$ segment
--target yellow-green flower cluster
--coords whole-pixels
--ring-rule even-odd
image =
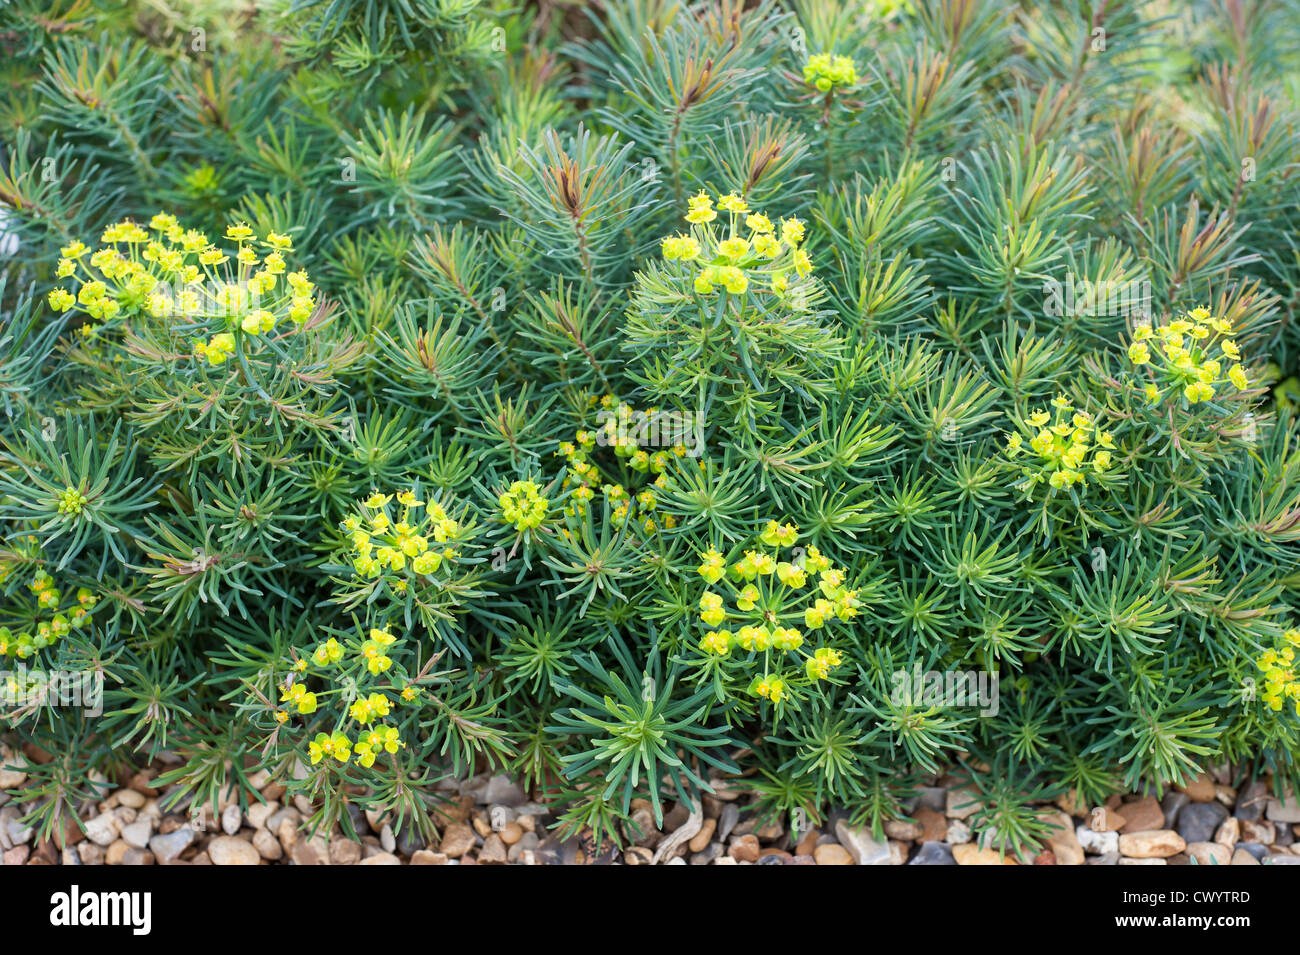
[[[600,398],[596,426],[577,430],[572,441],[561,442],[555,455],[565,458],[567,469],[562,484],[563,489],[573,488],[565,513],[567,517],[584,514],[598,491],[609,500],[611,507],[610,518],[615,526],[621,526],[631,517],[637,517],[645,531],[653,532],[659,524],[666,528],[676,527],[676,518],[670,514],[662,514],[657,524],[654,514],[658,503],[654,491],[667,485],[666,469],[673,459],[685,457],[688,453],[686,446],[678,442],[667,448],[649,449],[641,447],[638,439],[645,433],[654,431],[653,424],[658,408],[640,410],[608,394]],[[600,467],[597,447],[610,448],[615,459],[623,462],[630,471],[647,478],[655,474],[653,481],[637,484],[629,488],[615,478],[608,478]],[[588,400],[589,408],[597,405],[597,396],[591,395]]]
[[[219,331],[195,343],[194,355],[219,366],[235,352],[237,334],[253,336],[272,332],[282,320],[302,326],[316,309],[315,287],[304,271],[288,272],[284,254],[293,251],[290,236],[271,232],[260,240],[246,224],[230,225],[223,238],[235,246],[220,248],[202,231],[183,228],[175,217],[161,212],[152,218],[147,229],[128,219],[110,226],[101,235],[101,247],[95,252],[79,240],[62,247],[56,274],[77,286],[76,294],[61,286],[48,293],[49,304],[58,313],[76,309],[97,322],[145,314]],[[88,324],[79,329],[86,335],[95,328]]]
[[[1147,379],[1141,386],[1148,402],[1158,403],[1169,393],[1176,393],[1190,405],[1213,400],[1221,389],[1232,388],[1242,392],[1249,387],[1249,378],[1241,362],[1241,354],[1230,322],[1212,315],[1208,309],[1202,307],[1190,311],[1183,317],[1158,326],[1137,325],[1126,355],[1136,371]]]
[[[345,733],[338,731],[331,733],[319,733],[308,746],[310,762],[314,765],[330,757],[340,763],[347,763],[355,755],[355,762],[365,768],[371,768],[380,752],[394,753],[405,746],[396,727],[380,725],[363,731],[357,738],[354,744]]]
[[[280,700],[282,707],[274,713],[277,723],[286,724],[291,708],[301,715],[315,714],[325,699],[338,695],[348,702],[346,714],[339,714],[336,730],[318,733],[308,745],[308,755],[313,765],[327,759],[343,763],[353,760],[359,767],[370,768],[381,753],[395,753],[405,745],[397,728],[382,722],[400,705],[415,701],[419,695],[419,687],[407,684],[398,692],[396,686],[386,682],[360,689],[357,684],[369,677],[381,677],[390,672],[394,664],[389,654],[399,639],[387,628],[370,628],[364,639],[346,647],[332,636],[318,644],[308,657],[301,657],[296,660],[282,689]],[[310,675],[322,679],[328,688],[319,695],[307,689],[305,678]],[[354,736],[349,735],[347,723],[351,723]]]
[[[664,259],[688,266],[694,270],[693,289],[698,295],[712,295],[720,288],[733,295],[740,295],[752,288],[760,288],[780,296],[788,294],[792,275],[795,281],[811,276],[812,264],[809,255],[801,246],[805,237],[805,224],[797,219],[781,220],[779,227],[765,215],[751,211],[744,199],[734,194],[719,196],[715,207],[713,198],[703,191],[689,200],[689,210],[685,217],[691,227],[689,232],[665,237],[660,244]],[[727,214],[725,223],[719,221],[719,210]]]
[[[846,88],[856,86],[859,78],[854,62],[850,57],[825,53],[820,53],[811,56],[803,68],[804,81],[821,92],[826,93],[838,88]]]
[[[501,494],[498,499],[502,522],[513,525],[520,532],[536,529],[545,521],[549,506],[549,500],[541,494],[542,487],[533,480],[514,481],[507,491]]]
[[[415,491],[408,490],[388,495],[376,492],[361,502],[357,512],[345,519],[341,527],[350,536],[352,567],[360,577],[372,579],[385,574],[398,576],[390,582],[399,591],[405,588],[408,576],[426,577],[438,571],[445,561],[454,561],[459,554],[454,546],[462,529],[440,504],[420,501]]]
[[[1071,401],[1063,395],[1052,400],[1052,412],[1041,410],[1033,412],[1023,421],[1011,416],[1018,430],[1011,432],[1007,438],[1006,455],[1014,459],[1026,458],[1021,470],[1024,480],[1016,486],[1022,490],[1028,490],[1045,481],[1055,490],[1087,486],[1089,474],[1098,475],[1106,473],[1113,465],[1112,456],[1115,446],[1112,434],[1102,429],[1089,412],[1075,409]]]
[[[1287,630],[1277,647],[1265,651],[1255,663],[1264,675],[1264,685],[1261,700],[1272,710],[1281,711],[1288,700],[1300,716],[1300,677],[1296,665],[1296,652],[1300,647],[1300,628]]]
[[[776,704],[785,698],[791,685],[827,679],[843,661],[840,652],[828,647],[805,650],[806,632],[821,630],[834,620],[848,621],[857,616],[861,605],[857,592],[846,587],[846,574],[812,546],[800,551],[798,558],[782,559],[782,548],[795,548],[799,535],[796,527],[770,520],[757,539],[763,547],[743,550],[738,559],[729,562],[715,547],[703,552],[696,571],[709,587],[698,600],[699,620],[707,630],[698,645],[706,658],[732,658],[733,649],[752,655],[762,654],[763,672],[751,680],[746,691]],[[803,658],[802,673],[788,671],[787,655]],[[719,583],[726,594],[717,591]]]
[[[71,631],[81,629],[89,623],[98,599],[87,587],[79,588],[75,594],[67,595],[56,586],[53,578],[45,571],[37,570],[27,587],[35,599],[37,610],[34,619],[26,612],[30,625],[14,631],[9,626],[0,626],[0,658],[13,657],[22,660],[30,659],[41,650],[55,645]]]

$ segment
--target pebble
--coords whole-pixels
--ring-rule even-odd
[[[508,861],[512,863],[520,861],[526,857],[535,858],[535,853],[540,844],[540,840],[535,832],[525,832],[519,841],[508,847]]]
[[[478,800],[481,803],[511,807],[517,807],[527,802],[527,793],[506,775],[502,774],[493,777],[489,780],[482,795]]]
[[[1231,860],[1231,848],[1216,842],[1195,842],[1187,845],[1187,854],[1200,865],[1229,865]]]
[[[1087,815],[1087,806],[1081,799],[1077,789],[1072,788],[1067,792],[1057,797],[1054,804],[1060,809],[1072,817],[1081,817]]]
[[[1118,864],[1127,866],[1146,865],[1159,865],[1161,866],[1169,864],[1165,858],[1149,858],[1123,857],[1118,860]]]
[[[400,859],[390,853],[382,852],[362,860],[359,865],[371,866],[384,865],[401,865]]]
[[[314,846],[308,841],[295,841],[289,854],[294,864],[303,866],[325,864]]]
[[[149,841],[152,837],[154,828],[153,821],[147,817],[121,828],[121,838],[131,847],[142,849],[148,848]]]
[[[717,825],[718,838],[725,841],[739,821],[739,808],[734,802],[730,802],[722,809]]]
[[[1048,834],[1048,845],[1055,858],[1055,864],[1072,866],[1083,865],[1085,861],[1085,853],[1077,836],[1071,818],[1062,811],[1039,814],[1041,818],[1055,826]]]
[[[1120,862],[1120,857],[1117,850],[1090,857],[1088,860],[1088,865],[1116,865]]]
[[[1270,798],[1267,807],[1267,817],[1270,821],[1286,823],[1300,823],[1300,805],[1293,794],[1289,794],[1289,798],[1285,800],[1279,800],[1275,798]]]
[[[1127,819],[1115,811],[1102,806],[1094,808],[1089,815],[1088,824],[1091,829],[1096,832],[1111,831],[1118,831],[1127,824]]]
[[[121,861],[121,865],[132,866],[151,866],[155,864],[156,860],[152,852],[146,849],[132,847],[127,849],[123,855]]]
[[[1121,804],[1117,813],[1126,820],[1120,831],[1130,832],[1166,828],[1166,817],[1161,805],[1154,797],[1149,796],[1142,799]]]
[[[710,844],[718,822],[714,819],[705,818],[699,832],[689,840],[688,847],[693,854],[703,852]]]
[[[836,843],[831,843],[818,846],[814,849],[813,855],[817,865],[855,865],[855,860],[846,848]]]
[[[917,822],[921,828],[921,833],[915,841],[928,841],[941,842],[945,840],[947,829],[947,820],[941,811],[937,811],[925,806],[920,806],[914,813]]]
[[[519,842],[524,833],[523,829],[516,821],[512,821],[501,827],[497,834],[505,845],[512,846]]]
[[[1112,831],[1097,832],[1084,825],[1078,825],[1075,830],[1077,839],[1081,847],[1086,853],[1101,855],[1112,852],[1118,853],[1120,834]]]
[[[475,833],[470,827],[461,823],[455,823],[446,827],[438,850],[450,858],[459,858],[471,850],[475,844]]]
[[[1236,818],[1246,821],[1258,821],[1263,817],[1269,798],[1269,793],[1265,784],[1259,780],[1248,784],[1239,791],[1236,805],[1233,813]]]
[[[379,832],[380,843],[384,851],[388,853],[394,853],[397,845],[395,835],[390,824],[386,823]]]
[[[1120,834],[1119,839],[1119,849],[1121,854],[1130,859],[1162,859],[1183,851],[1187,844],[1184,838],[1177,832],[1170,830],[1149,830],[1140,832]]]
[[[27,774],[18,767],[22,765],[27,765],[26,760],[15,754],[7,748],[0,748],[0,790],[17,788],[27,780]]]
[[[990,866],[1017,865],[1016,860],[1009,854],[1004,856],[992,848],[982,848],[973,843],[968,843],[952,847],[952,853],[957,865],[975,865]]]
[[[835,825],[835,839],[847,849],[857,865],[888,865],[890,860],[890,851],[887,843],[877,841],[867,827],[857,827],[849,825],[846,819],[838,819]]]
[[[895,820],[889,820],[883,823],[883,831],[890,838],[906,842],[914,841],[921,838],[924,831],[922,825],[917,821]]]
[[[261,855],[253,845],[243,840],[227,835],[222,835],[211,840],[206,847],[206,851],[213,864],[219,866],[246,865],[258,865],[261,860]]]
[[[1261,820],[1259,821],[1239,821],[1239,827],[1241,838],[1237,841],[1258,843],[1266,845],[1273,845],[1277,840],[1277,828],[1270,822]]]
[[[1164,829],[1174,828],[1181,809],[1189,803],[1190,799],[1185,793],[1174,791],[1166,794],[1161,801],[1161,808],[1165,815]]]
[[[946,840],[949,844],[954,845],[969,843],[972,839],[972,834],[970,828],[964,821],[958,820],[953,820],[947,825]]]
[[[111,812],[105,812],[85,822],[85,830],[86,838],[98,845],[106,847],[113,843],[118,837],[121,830],[120,823],[117,817]]]
[[[100,865],[104,864],[106,854],[104,849],[92,843],[83,843],[75,848],[83,865]]]
[[[20,866],[25,864],[30,854],[30,848],[25,845],[19,845],[7,850],[3,854],[3,865],[8,866]]]
[[[914,858],[907,864],[911,865],[956,865],[952,847],[941,841],[925,841],[921,846]]]
[[[949,818],[961,820],[965,820],[979,810],[981,805],[978,791],[968,787],[962,787],[948,790],[946,799],[945,812]]]
[[[276,800],[265,803],[255,803],[250,805],[245,815],[248,826],[256,830],[268,828],[268,822],[279,810],[279,804]]]
[[[729,856],[739,862],[756,862],[759,857],[760,845],[757,837],[751,833],[739,836],[733,841],[728,851]]]
[[[240,829],[243,816],[242,812],[237,804],[232,804],[225,807],[221,813],[221,829],[228,836],[234,836]]]
[[[1192,781],[1176,788],[1185,793],[1193,803],[1207,803],[1214,802],[1216,798],[1216,789],[1214,781],[1208,773],[1202,773]]]
[[[252,844],[262,858],[268,861],[279,861],[283,856],[283,849],[277,837],[264,827],[256,830],[252,837]]]
[[[1193,802],[1182,809],[1179,815],[1176,830],[1187,843],[1211,841],[1219,826],[1227,816],[1227,809],[1216,802]]]
[[[10,846],[23,845],[32,840],[34,832],[33,827],[14,818],[7,822],[5,830]]]
[[[946,807],[946,790],[940,787],[921,787],[918,791],[918,809],[927,809],[934,812],[943,813]]]
[[[118,840],[108,846],[105,852],[104,863],[111,866],[120,865],[126,853],[131,848],[124,840]]]
[[[491,833],[485,840],[478,857],[479,864],[505,864],[508,860],[506,845],[497,833]]]
[[[362,859],[363,847],[360,842],[339,837],[330,839],[328,846],[328,857],[331,865],[355,865]]]
[[[1223,822],[1215,833],[1214,842],[1227,847],[1230,851],[1237,842],[1241,841],[1240,821],[1235,817],[1229,816]]]
[[[444,853],[433,852],[429,850],[418,850],[411,856],[410,865],[446,865],[448,862],[448,858]]]
[[[117,795],[121,806],[138,810],[143,808],[147,801],[145,796],[133,789],[123,789],[118,791]]]
[[[715,842],[709,844],[699,851],[691,854],[690,865],[707,865],[712,863],[723,855],[723,848],[721,843]]]
[[[149,848],[153,853],[160,864],[167,864],[174,860],[193,842],[195,833],[187,826],[168,833],[153,836],[149,841]]]

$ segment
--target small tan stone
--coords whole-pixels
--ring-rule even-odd
[[[963,820],[969,817],[979,810],[981,804],[978,791],[969,787],[961,787],[948,790],[946,794],[946,800],[945,813],[949,818]]]
[[[508,853],[505,843],[497,833],[490,833],[486,838],[478,857],[480,864],[505,864],[508,860]]]
[[[1193,802],[1213,802],[1216,797],[1216,790],[1214,781],[1208,773],[1203,773],[1187,784],[1176,788],[1188,795]]]
[[[328,856],[332,865],[356,865],[362,858],[362,847],[361,843],[343,838],[334,838],[329,841],[328,850]]]
[[[1120,832],[1136,832],[1163,828],[1165,824],[1165,814],[1159,803],[1154,797],[1149,796],[1138,800],[1122,803],[1117,811],[1125,820],[1125,824],[1121,827]]]
[[[120,805],[137,810],[143,808],[146,802],[146,797],[142,794],[133,789],[124,789],[118,791],[117,795],[119,800]]]
[[[214,865],[221,866],[242,866],[259,865],[261,856],[251,843],[232,836],[223,835],[215,838],[208,843],[206,850]]]
[[[1072,820],[1063,811],[1041,813],[1040,818],[1056,827],[1048,833],[1048,845],[1054,857],[1056,865],[1071,866],[1085,864],[1085,854],[1078,840]]]
[[[447,826],[443,834],[439,851],[451,858],[458,858],[463,856],[472,849],[475,844],[474,831],[468,826],[462,823],[456,823]]]
[[[264,828],[256,830],[252,838],[252,843],[264,860],[271,861],[279,861],[283,856],[283,849],[277,837]]]
[[[446,865],[448,862],[448,857],[442,853],[433,852],[429,850],[418,850],[411,855],[410,865]]]
[[[989,848],[981,848],[974,843],[965,843],[953,847],[953,856],[958,865],[977,865],[988,866],[1017,865],[1016,860],[1009,855],[1003,856],[993,849]]]
[[[1228,816],[1219,827],[1214,838],[1214,842],[1224,846],[1230,851],[1240,839],[1240,823],[1236,817]]]
[[[1162,829],[1120,834],[1119,847],[1122,856],[1134,859],[1163,859],[1183,851],[1186,847],[1185,840],[1175,831]]]
[[[1240,821],[1239,828],[1241,837],[1238,841],[1259,843],[1265,845],[1272,845],[1276,841],[1277,833],[1274,823],[1263,820],[1257,821]]]
[[[121,865],[125,854],[131,847],[128,843],[123,840],[117,840],[108,846],[105,852],[105,864],[110,865]]]
[[[813,855],[817,865],[834,865],[838,866],[855,864],[852,856],[845,848],[836,843],[828,843],[814,848]]]
[[[1231,858],[1230,865],[1261,865],[1260,861],[1254,857],[1251,853],[1243,849],[1236,849],[1233,853]]]
[[[795,855],[806,855],[810,856],[814,855],[814,851],[821,836],[821,830],[814,828],[811,829],[802,836],[795,849]]]
[[[246,819],[249,826],[254,829],[260,829],[264,827],[271,816],[279,810],[280,806],[279,802],[274,800],[266,803],[255,803],[249,806],[246,814]]]
[[[1231,849],[1217,842],[1194,842],[1187,846],[1187,854],[1200,865],[1229,865],[1231,860]]]
[[[923,829],[919,822],[902,820],[888,820],[883,823],[883,832],[890,838],[906,842],[915,841],[921,837]]]
[[[702,852],[710,844],[713,835],[716,830],[716,819],[711,818],[707,818],[703,821],[700,831],[688,842],[688,848],[690,852],[695,853]]]
[[[367,866],[388,865],[400,865],[401,863],[399,859],[391,853],[382,852],[362,860],[359,865]]]
[[[914,813],[916,820],[921,826],[920,841],[928,841],[941,842],[945,840],[947,829],[947,822],[943,814],[927,807],[919,807]]]
[[[760,852],[760,847],[757,837],[752,834],[747,834],[737,838],[729,848],[728,855],[740,862],[757,862]]]
[[[502,842],[507,846],[511,846],[520,841],[523,835],[524,831],[520,825],[515,821],[511,821],[502,827],[497,834]]]

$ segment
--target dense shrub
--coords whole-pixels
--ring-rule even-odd
[[[771,812],[843,806],[871,823],[895,815],[920,777],[954,766],[987,796],[976,826],[995,843],[1021,850],[1040,833],[1027,800],[1073,788],[1089,803],[1125,786],[1165,786],[1223,761],[1282,783],[1297,776],[1300,462],[1297,434],[1300,11],[1293,2],[760,2],[552,4],[522,11],[480,0],[242,4],[13,0],[0,10],[3,227],[2,611],[11,729],[55,757],[33,771],[47,824],[101,779],[172,751],[170,781],[203,799],[265,767],[321,806],[316,822],[347,821],[347,799],[430,824],[439,778],[503,766],[561,807],[566,824],[616,834],[632,800],[687,797],[736,772]],[[18,693],[35,669],[91,670],[106,679],[102,716]],[[935,694],[926,674],[997,674],[999,696],[983,709]]]

